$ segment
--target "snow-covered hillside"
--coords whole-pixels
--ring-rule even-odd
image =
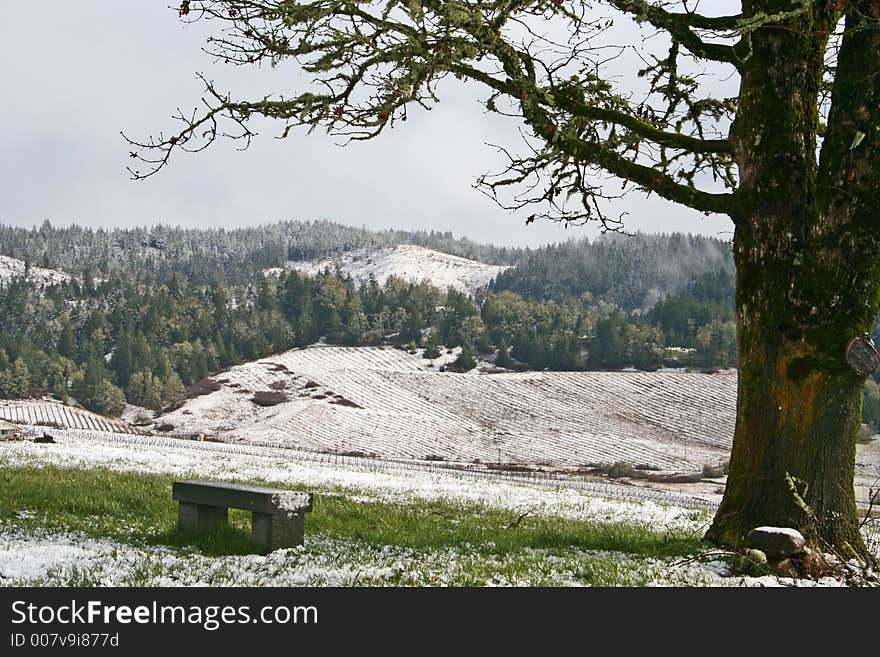
[[[440,373],[438,364],[398,349],[379,347],[346,348],[325,346],[296,350],[237,367],[214,378],[220,389],[190,400],[182,407],[157,421],[173,427],[172,434],[203,434],[223,440],[402,459],[579,466],[620,461],[653,466],[669,471],[693,471],[727,459],[733,433],[736,381],[733,373],[636,372]]]
[[[137,429],[124,420],[105,417],[82,408],[64,404],[60,402],[43,400],[0,400],[0,419],[23,426],[28,425],[42,427],[79,429],[120,433],[138,433]]]
[[[471,293],[487,284],[507,267],[487,264],[439,252],[413,245],[400,245],[395,247],[371,251],[354,251],[343,254],[337,258],[304,262],[289,262],[286,267],[313,275],[328,269],[334,271],[337,266],[345,273],[350,275],[358,282],[365,282],[371,273],[381,286],[391,276],[414,282],[428,281],[442,289],[452,286],[462,292]],[[266,270],[267,274],[279,274],[280,268]]]
[[[56,270],[38,267],[31,265],[27,278],[28,282],[41,287],[45,287],[60,284],[71,281],[71,276],[63,272]],[[25,262],[11,257],[0,255],[0,285],[4,285],[14,279],[23,277],[25,273]]]

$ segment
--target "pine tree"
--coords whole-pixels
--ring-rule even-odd
[[[439,342],[439,337],[436,329],[432,329],[428,339],[426,348],[424,354],[424,358],[433,360],[440,357]]]
[[[76,344],[74,336],[73,329],[71,322],[69,320],[64,322],[57,346],[59,354],[67,358],[74,359],[76,356]]]
[[[162,400],[162,409],[172,409],[177,408],[183,405],[186,399],[186,395],[185,388],[180,378],[173,371],[162,385],[161,401]]]
[[[423,341],[422,334],[423,319],[420,312],[416,307],[412,312],[408,313],[400,337],[402,341],[410,341],[414,343],[416,347],[421,346]]]
[[[117,343],[110,361],[110,367],[115,372],[117,381],[122,388],[126,388],[132,373],[133,358],[130,339],[128,335],[124,333],[117,338]]]
[[[13,392],[12,373],[9,369],[0,369],[0,399],[9,399],[14,398]]]
[[[360,299],[357,295],[352,295],[347,302],[345,308],[345,312],[346,318],[343,330],[343,340],[344,344],[351,346],[357,345],[361,343],[365,331],[368,324],[367,318],[363,310]]]
[[[499,367],[504,368],[511,368],[513,364],[506,341],[502,338],[498,346],[498,354],[494,363]]]
[[[462,371],[469,371],[476,367],[477,363],[474,357],[470,346],[464,345],[459,355],[453,364],[454,367]]]
[[[31,396],[31,382],[29,369],[22,358],[18,358],[14,363],[11,380],[11,396],[18,398],[27,398]]]

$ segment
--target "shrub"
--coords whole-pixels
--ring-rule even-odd
[[[220,390],[221,386],[220,382],[211,378],[204,378],[195,382],[188,387],[186,391],[187,398],[193,398],[199,396],[206,395]]]
[[[432,332],[428,340],[426,348],[423,357],[427,359],[435,359],[441,356],[436,332]]]
[[[282,392],[276,391],[259,391],[254,393],[254,394],[250,401],[255,404],[262,407],[269,407],[283,403],[289,400],[288,395]]]
[[[473,356],[471,350],[466,345],[463,349],[453,364],[456,368],[462,371],[468,371],[476,367],[476,361]]]
[[[499,345],[498,354],[495,360],[496,366],[503,368],[509,368],[514,364],[509,353],[509,349],[505,341],[503,339]]]
[[[635,469],[630,463],[619,461],[612,464],[607,471],[608,478],[615,478],[632,477],[635,473]]]
[[[141,426],[148,425],[152,423],[152,418],[140,411],[133,420],[132,424],[136,426]]]

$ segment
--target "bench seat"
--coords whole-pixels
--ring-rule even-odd
[[[301,545],[304,539],[304,514],[313,509],[313,494],[274,488],[208,481],[175,481],[173,485],[172,496],[179,504],[179,527],[184,532],[209,530],[228,523],[228,508],[234,508],[250,511],[252,515],[252,541],[262,552],[270,552],[276,549]]]

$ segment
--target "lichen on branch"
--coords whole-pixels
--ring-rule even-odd
[[[301,89],[275,90],[258,99],[235,99],[206,78],[200,106],[189,112],[177,111],[177,129],[141,139],[127,138],[136,164],[128,168],[134,179],[149,178],[167,165],[175,151],[199,152],[221,138],[236,140],[246,149],[255,135],[250,120],[258,116],[279,121],[282,139],[297,128],[322,129],[343,143],[372,139],[407,119],[413,108],[431,109],[438,101],[438,83],[449,76],[480,84],[487,90],[487,111],[519,118],[529,140],[524,156],[510,152],[509,176],[479,182],[501,204],[497,191],[514,181],[526,185],[508,207],[543,203],[540,215],[563,221],[601,220],[610,229],[615,223],[603,216],[600,202],[610,197],[602,177],[619,178],[624,190],[640,189],[706,212],[724,212],[733,195],[717,191],[737,184],[726,130],[735,109],[730,100],[701,94],[699,75],[685,72],[682,60],[734,61],[732,46],[701,40],[700,32],[734,33],[736,21],[673,13],[652,3],[605,0],[598,4],[572,0],[381,0],[358,2],[351,0],[191,0],[180,5],[181,20],[213,22],[218,27],[208,40],[207,51],[228,65],[278,65],[291,60],[312,76],[312,83]],[[634,14],[650,27],[663,29],[671,46],[665,55],[649,57],[633,83],[642,87],[639,98],[609,70],[615,61],[624,57],[632,43],[607,43],[606,33]],[[697,188],[700,182],[711,182],[712,192]]]

